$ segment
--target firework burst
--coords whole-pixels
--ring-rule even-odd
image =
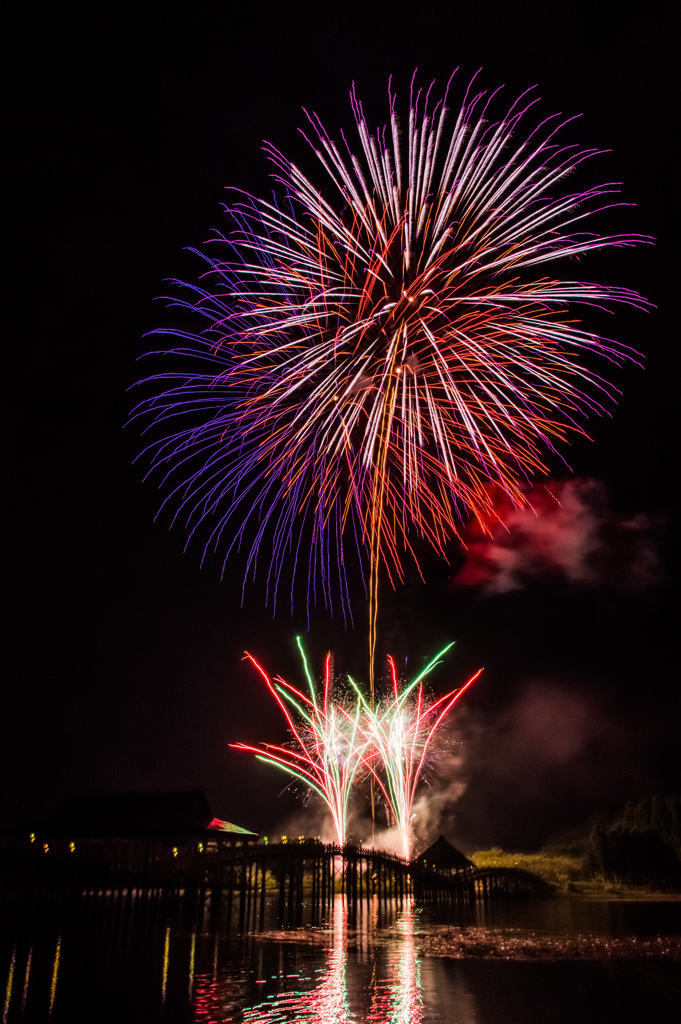
[[[435,734],[452,707],[481,674],[481,669],[464,685],[435,700],[426,699],[422,682],[453,644],[443,649],[410,684],[401,689],[393,659],[389,658],[392,693],[375,708],[354,681],[348,680],[356,698],[353,706],[332,694],[331,655],[327,655],[321,694],[312,679],[301,642],[299,637],[297,641],[302,658],[309,696],[277,676],[273,681],[252,655],[245,655],[261,675],[285,716],[291,737],[290,746],[267,744],[258,747],[237,743],[230,746],[256,754],[260,760],[274,765],[312,789],[326,804],[331,814],[339,844],[346,843],[349,799],[357,782],[368,773],[375,780],[395,821],[401,839],[401,853],[408,861],[411,847],[411,812],[418,785],[423,776]]]
[[[552,267],[595,250],[646,240],[633,234],[600,235],[583,227],[593,213],[616,204],[617,185],[609,183],[571,193],[568,174],[596,153],[559,141],[567,121],[558,116],[532,122],[533,93],[527,92],[500,114],[493,113],[499,97],[478,90],[472,82],[459,109],[449,113],[447,92],[438,102],[412,88],[407,121],[401,126],[392,92],[389,125],[373,133],[352,90],[358,145],[334,139],[312,114],[308,139],[321,166],[319,185],[270,144],[264,148],[275,168],[279,199],[263,200],[240,193],[228,211],[232,232],[216,239],[198,284],[178,283],[172,303],[188,312],[190,327],[159,330],[172,368],[148,378],[154,392],[135,409],[151,430],[146,456],[162,474],[167,501],[191,532],[208,524],[206,549],[246,547],[246,577],[254,573],[261,552],[267,566],[268,596],[275,604],[283,573],[307,578],[309,595],[350,606],[346,569],[351,548],[369,568],[373,639],[379,565],[397,582],[417,537],[442,554],[461,521],[473,515],[484,525],[494,514],[490,490],[499,485],[515,505],[524,506],[523,480],[548,471],[544,460],[612,396],[613,388],[590,367],[592,354],[616,364],[633,356],[630,349],[581,328],[575,306],[647,305],[633,290],[554,277]]]
[[[322,693],[318,693],[310,672],[300,638],[297,639],[309,692],[309,696],[278,677],[271,679],[253,656],[247,653],[244,657],[251,662],[261,675],[285,716],[292,740],[291,747],[263,744],[261,748],[240,744],[231,744],[234,748],[253,752],[262,761],[275,765],[316,792],[329,808],[339,845],[346,843],[348,800],[359,770],[366,771],[371,760],[370,740],[362,734],[359,725],[361,710],[359,703],[354,709],[349,709],[332,695],[331,656],[327,654]]]
[[[372,708],[357,689],[358,698],[364,713],[361,720],[361,730],[375,756],[367,763],[394,818],[400,838],[402,856],[409,861],[411,853],[411,831],[412,809],[418,786],[423,777],[433,740],[439,727],[451,709],[463,694],[480,676],[482,668],[463,686],[453,690],[436,700],[428,700],[425,695],[422,681],[453,645],[450,644],[440,652],[412,682],[400,690],[394,659],[388,657],[393,694],[384,703]]]

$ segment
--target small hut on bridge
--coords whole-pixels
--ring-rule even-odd
[[[415,864],[418,868],[434,871],[445,876],[458,879],[468,877],[474,869],[475,865],[457,849],[441,834],[436,841],[415,859]]]

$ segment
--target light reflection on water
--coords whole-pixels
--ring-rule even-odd
[[[72,917],[24,921],[0,948],[0,970],[5,992],[2,1024],[78,1024],[81,1020],[133,1024],[286,1024],[492,1024],[543,1021],[589,1024],[614,1019],[639,1023],[643,1018],[661,1020],[672,1005],[681,1005],[681,905],[598,905],[584,901],[480,906],[458,918],[415,907],[412,901],[363,901],[353,916],[341,895],[337,896],[325,925],[275,931],[274,907],[268,931],[243,935],[223,931],[215,934],[148,916],[137,909],[127,917],[113,897]]]
[[[423,1003],[419,960],[416,954],[414,939],[414,911],[412,902],[405,902],[399,912],[396,923],[397,941],[380,963],[376,956],[370,956],[370,984],[359,987],[362,994],[369,993],[369,997],[360,1008],[351,1008],[346,974],[348,958],[348,913],[342,897],[336,897],[331,924],[330,946],[324,950],[325,962],[317,971],[314,987],[281,992],[245,1010],[242,1021],[263,1024],[293,1021],[305,1024],[347,1024],[366,1021],[375,1024],[423,1024]],[[371,916],[374,920],[378,909],[374,905]]]

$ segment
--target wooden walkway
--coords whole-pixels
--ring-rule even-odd
[[[33,851],[25,881],[37,901],[47,894],[69,893],[71,898],[95,899],[108,894],[125,894],[125,900],[140,900],[174,907],[181,918],[188,922],[201,919],[211,928],[226,922],[246,931],[264,920],[265,903],[277,900],[279,921],[293,926],[300,921],[304,902],[314,918],[323,918],[336,893],[344,892],[350,910],[364,900],[387,901],[413,895],[419,902],[468,904],[539,892],[542,882],[530,873],[511,869],[485,869],[465,868],[445,870],[422,866],[385,852],[350,844],[343,847],[308,839],[274,843],[219,838],[206,842],[118,840],[77,841],[74,850]]]

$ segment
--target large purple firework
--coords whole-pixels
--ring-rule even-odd
[[[232,229],[200,255],[206,270],[195,285],[179,281],[171,304],[189,312],[188,329],[160,328],[170,368],[146,379],[153,389],[133,413],[149,422],[148,458],[163,475],[167,503],[193,534],[199,527],[206,549],[245,547],[247,577],[262,554],[273,602],[284,572],[292,587],[301,574],[328,605],[339,592],[343,606],[349,605],[346,566],[352,549],[369,565],[374,606],[380,564],[395,582],[417,538],[442,553],[462,520],[474,515],[484,524],[493,514],[493,487],[501,487],[515,505],[524,505],[523,482],[548,470],[544,460],[611,397],[613,389],[590,367],[592,353],[616,364],[633,355],[629,349],[580,327],[574,307],[623,303],[644,307],[647,302],[631,290],[550,276],[554,265],[571,272],[569,257],[646,240],[631,234],[602,235],[584,229],[585,219],[616,202],[617,186],[610,183],[571,193],[568,174],[597,152],[558,141],[567,122],[558,115],[530,124],[534,92],[525,93],[500,115],[493,114],[498,95],[479,91],[472,82],[458,111],[448,113],[446,93],[438,102],[412,89],[408,123],[400,125],[394,94],[390,94],[390,124],[372,134],[353,89],[358,145],[333,139],[313,114],[308,139],[320,164],[320,184],[314,183],[271,144],[264,147],[276,170],[277,198],[260,199],[239,193],[227,212]]]

